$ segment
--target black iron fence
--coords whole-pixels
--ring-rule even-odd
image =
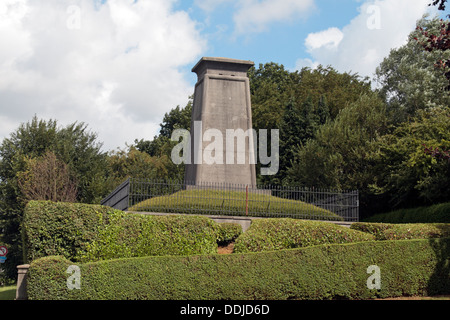
[[[286,217],[304,219],[342,221],[354,222],[359,220],[359,196],[358,191],[345,191],[279,186],[250,186],[222,183],[196,183],[169,181],[160,181],[129,178],[106,197],[101,204],[125,211],[219,215],[238,216],[263,217]]]

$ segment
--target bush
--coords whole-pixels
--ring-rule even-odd
[[[22,225],[24,257],[24,261],[28,262],[41,257],[55,255],[60,255],[75,262],[86,249],[87,244],[93,241],[97,236],[98,225],[108,224],[108,220],[111,215],[120,211],[104,206],[73,203],[68,203],[45,201],[30,201],[25,208]]]
[[[225,241],[236,237],[239,233],[235,226],[221,226],[209,218],[191,215],[181,216],[156,216],[127,213],[104,206],[67,203],[58,203],[47,201],[30,201],[25,208],[23,226],[25,261],[32,261],[41,257],[56,255],[62,256],[72,261],[95,261],[103,259],[158,255],[180,255],[217,253],[217,242],[221,239]]]
[[[289,219],[258,219],[253,221],[250,227],[247,231],[237,238],[233,252],[240,253],[266,251],[312,246],[322,244],[343,243],[374,240],[374,236],[331,223],[318,221],[313,221]]]
[[[386,213],[375,215],[364,220],[366,222],[394,223],[450,223],[450,202],[446,203],[438,204],[427,207],[421,207],[410,209],[402,209]]]
[[[450,239],[378,241],[335,245],[325,245],[296,249],[244,254],[220,255],[148,257],[103,261],[79,265],[81,272],[81,290],[67,290],[66,281],[69,276],[66,272],[69,262],[61,258],[49,257],[32,262],[28,277],[28,295],[31,300],[50,299],[80,300],[93,299],[116,300],[134,299],[157,300],[275,300],[302,299],[356,299],[383,298],[401,296],[424,296],[450,293],[449,265],[450,247]],[[370,265],[377,265],[381,272],[381,290],[371,290],[367,289],[367,281],[370,275],[366,271]]]
[[[450,237],[450,224],[397,224],[375,223],[361,223],[354,223],[351,225],[351,229],[362,231],[374,235],[376,240],[390,240],[413,239],[445,238]]]
[[[225,243],[234,241],[241,233],[242,235],[242,226],[236,223],[219,223],[218,225],[218,229],[217,242],[220,243]]]
[[[110,223],[99,228],[98,237],[91,243],[87,245],[86,254],[82,257],[82,261],[94,261],[121,258],[168,255],[210,254],[217,253],[217,241],[220,228],[217,223],[207,217],[195,216],[181,216],[177,215],[165,216],[157,216],[125,213],[121,212],[110,216]]]
[[[203,190],[183,190],[170,195],[151,198],[129,207],[129,211],[170,212],[192,214],[216,214],[225,210],[228,213],[238,216],[242,216],[246,214],[246,192],[236,191],[221,191],[205,189]],[[343,218],[327,210],[301,201],[285,199],[266,194],[260,194],[249,192],[248,197],[248,212],[250,216],[262,216],[267,217],[284,215],[299,218],[306,218],[326,220],[342,221]]]

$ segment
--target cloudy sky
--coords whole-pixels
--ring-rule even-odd
[[[194,89],[196,78],[191,69],[202,56],[214,56],[250,60],[256,63],[277,62],[292,70],[329,64],[341,72],[350,72],[371,77],[378,65],[391,49],[402,45],[415,26],[415,22],[431,9],[427,5],[431,0],[140,0],[0,0],[0,139],[7,137],[22,123],[27,122],[35,115],[43,119],[56,119],[63,126],[77,121],[86,123],[91,131],[96,132],[106,151],[124,147],[137,139],[151,139],[157,133],[164,114],[177,105],[185,106]]]

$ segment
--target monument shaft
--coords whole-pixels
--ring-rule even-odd
[[[198,79],[195,87],[191,126],[191,161],[186,166],[185,180],[189,183],[196,185],[202,182],[210,182],[256,186],[256,180],[255,161],[250,160],[254,155],[252,146],[253,138],[249,79],[247,75],[248,69],[255,64],[251,61],[222,58],[208,58],[204,57],[191,70],[197,74]],[[203,135],[208,129],[213,129],[222,133],[223,158],[223,163],[206,164],[201,158],[207,146],[216,141],[203,141]],[[230,146],[230,141],[227,141],[227,131],[236,130],[250,134],[246,139],[244,150],[237,144],[238,137],[232,141],[234,147],[230,156],[230,147],[227,154],[227,146]],[[195,124],[199,134],[194,134]],[[237,160],[245,158],[245,164]],[[201,130],[198,130],[198,123],[201,123]],[[234,161],[229,162],[234,156]]]

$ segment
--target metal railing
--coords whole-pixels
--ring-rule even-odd
[[[232,216],[271,217],[284,217],[317,220],[327,220],[353,222],[359,221],[359,196],[358,191],[345,191],[279,186],[250,186],[222,183],[210,183],[204,182],[195,184],[187,182],[151,180],[130,178],[125,181],[103,200],[100,204],[127,211],[219,215]]]

